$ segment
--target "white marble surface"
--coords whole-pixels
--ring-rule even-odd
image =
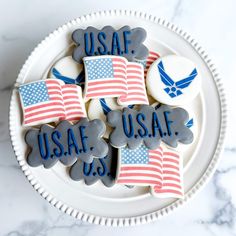
[[[236,127],[235,123],[236,115],[234,102],[236,98],[234,90],[236,75],[235,43],[236,39],[235,17],[236,1],[232,0],[200,0],[196,1],[178,0],[150,0],[146,1],[140,0],[121,0],[117,1],[99,0],[55,0],[47,1],[37,0],[33,1],[27,0],[0,0],[1,5],[0,24],[0,146],[1,153],[0,158],[0,235],[18,236],[49,235],[79,235],[83,236],[98,235],[175,235],[199,235],[204,236],[212,235],[227,236],[236,234],[236,190],[235,186],[236,172]],[[213,178],[203,191],[185,206],[159,221],[151,224],[127,228],[108,228],[84,223],[62,213],[48,203],[33,189],[24,176],[18,165],[11,147],[8,130],[8,111],[11,88],[22,65],[30,52],[48,33],[69,20],[94,11],[114,8],[133,9],[143,11],[166,19],[178,25],[197,39],[215,61],[224,83],[228,94],[229,128],[225,147],[220,164]]]

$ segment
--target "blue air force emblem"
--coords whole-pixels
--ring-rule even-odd
[[[157,66],[160,74],[161,80],[166,86],[166,88],[164,88],[164,91],[172,98],[176,97],[182,94],[183,94],[183,89],[187,88],[192,82],[197,75],[198,74],[196,68],[193,70],[189,76],[176,82],[173,81],[170,77],[165,71],[162,61],[160,61]]]

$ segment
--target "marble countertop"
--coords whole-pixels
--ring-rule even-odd
[[[0,235],[16,236],[71,235],[89,236],[94,235],[159,235],[195,235],[208,236],[212,235],[227,236],[236,234],[236,189],[234,185],[236,177],[236,124],[236,115],[234,102],[236,98],[236,94],[234,90],[236,74],[236,63],[235,56],[236,28],[234,24],[236,4],[236,0],[208,0],[191,1],[183,0],[151,0],[147,1],[139,0],[122,0],[116,1],[98,0],[69,0],[33,1],[25,0],[19,1],[15,0],[9,1],[1,0],[0,29],[0,148],[1,152],[0,157]],[[166,19],[176,24],[192,35],[206,50],[217,66],[225,86],[228,97],[228,135],[221,161],[214,176],[204,189],[187,204],[170,215],[156,222],[146,225],[127,228],[110,228],[97,226],[82,222],[62,213],[47,202],[31,187],[18,165],[11,146],[8,128],[8,110],[12,86],[22,65],[33,48],[47,35],[53,30],[64,23],[81,15],[100,10],[115,9],[133,9],[146,12]]]

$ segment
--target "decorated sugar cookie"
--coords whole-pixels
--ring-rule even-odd
[[[149,94],[159,102],[164,104],[171,105],[182,105],[190,102],[199,94],[201,85],[201,78],[200,73],[196,66],[193,62],[188,59],[181,56],[173,55],[168,55],[160,58],[152,64],[148,71],[146,82],[147,87]]]
[[[126,58],[117,56],[98,56],[96,57],[87,57],[83,58],[85,70],[85,84],[84,97],[85,101],[96,98],[116,97],[119,104],[125,106],[136,104],[149,104],[146,91],[144,80],[143,67],[140,63],[134,62],[128,62]]]
[[[68,155],[68,158],[66,152],[63,153],[54,148],[57,147],[57,142],[56,144],[51,140],[49,139],[53,139],[55,140],[59,137],[61,137],[61,133],[55,132],[54,131],[54,127],[49,125],[42,125],[39,129],[33,128],[35,129],[31,129],[26,133],[25,138],[26,144],[29,146],[30,150],[27,157],[27,163],[32,167],[37,167],[41,165],[46,169],[50,168],[55,165],[58,161],[60,161],[67,166],[67,165],[71,165],[75,162],[77,158],[73,155]],[[61,159],[57,158],[58,154],[61,154]],[[64,145],[60,146],[64,149]],[[54,133],[52,134],[53,131]]]
[[[120,184],[144,186],[151,186],[151,192],[154,196],[162,198],[163,197],[172,197],[179,198],[183,197],[183,177],[182,158],[177,152],[162,145],[156,149],[152,150],[149,149],[143,145],[141,146],[133,150],[132,150],[127,147],[119,149],[119,159],[118,174],[117,178],[116,183]]]
[[[116,174],[117,168],[117,163],[118,149],[115,148],[108,144],[109,150],[108,148],[108,153],[105,157],[101,158],[97,158],[93,160],[93,162],[89,164],[84,162],[79,159],[76,162],[70,169],[69,174],[72,179],[76,181],[84,180],[85,184],[87,185],[91,185],[100,180],[106,187],[110,187],[114,185],[115,183]]]
[[[56,122],[60,120],[66,120],[75,121],[87,116],[82,95],[81,87],[75,85],[69,84],[65,84],[62,80],[52,79],[48,79],[46,80],[42,80],[21,85],[19,89],[20,98],[23,112],[23,126],[30,126],[48,123],[52,122]]]
[[[84,83],[85,77],[83,69],[83,64],[78,63],[73,60],[71,56],[67,56],[60,59],[55,63],[51,69],[49,74],[49,78],[53,78],[58,79],[63,81],[67,84],[76,84],[82,87],[83,88],[84,87]]]
[[[132,29],[128,26],[125,26],[116,31],[112,26],[106,26],[101,29],[97,29],[93,27],[89,27],[86,29],[78,29],[73,32],[72,37],[73,41],[77,44],[77,48],[73,51],[73,59],[80,63],[82,58],[87,56],[106,55],[115,55],[122,56],[126,57],[129,61],[133,61],[135,57],[137,59],[144,60],[148,55],[148,49],[143,44],[146,38],[146,31],[142,28],[136,28]]]
[[[36,167],[42,165],[46,168],[49,168],[55,164],[58,160],[62,163],[67,166],[72,164],[78,159],[88,163],[92,162],[94,158],[101,158],[107,155],[108,151],[108,145],[102,138],[105,131],[105,124],[100,120],[94,120],[90,121],[86,118],[82,118],[78,123],[74,125],[67,121],[63,121],[58,124],[55,128],[51,126],[47,125],[43,125],[38,129],[32,129],[28,131],[25,136],[25,140],[28,145],[30,149],[27,159],[28,164],[33,167]]]
[[[107,122],[113,129],[109,137],[110,143],[112,145],[115,147],[120,148],[128,146],[128,148],[133,149],[137,148],[143,143],[147,148],[151,149],[155,149],[159,147],[161,141],[162,141],[172,147],[177,147],[178,142],[185,144],[190,144],[193,140],[193,134],[191,130],[185,125],[189,119],[188,112],[181,108],[172,108],[166,105],[160,105],[154,108],[153,106],[142,105],[140,110],[125,108],[121,111],[118,110],[109,112],[107,115]]]

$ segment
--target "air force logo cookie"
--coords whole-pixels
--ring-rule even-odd
[[[149,94],[159,102],[164,104],[177,106],[178,105],[182,105],[192,101],[200,92],[201,81],[201,77],[198,70],[193,62],[188,59],[181,56],[173,55],[169,55],[164,57],[160,58],[153,63],[148,71],[147,76],[147,87]]]

